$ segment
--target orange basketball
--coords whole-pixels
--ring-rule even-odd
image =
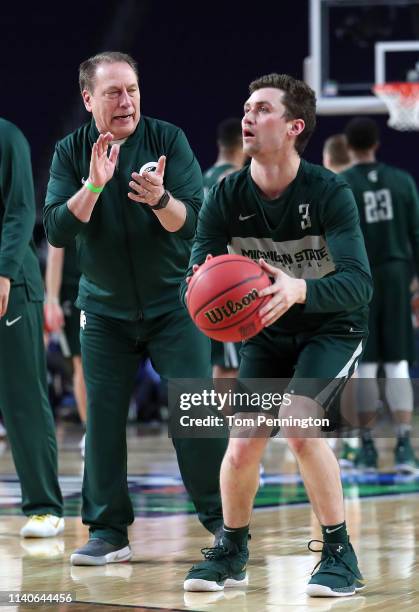
[[[246,257],[238,255],[223,255],[215,257],[204,263],[192,277],[188,289],[187,305],[190,315],[197,326],[202,332],[211,338],[224,342],[228,341],[237,342],[250,338],[260,332],[263,327],[259,314],[259,309],[270,297],[260,298],[257,292],[271,284],[268,276],[259,265]]]

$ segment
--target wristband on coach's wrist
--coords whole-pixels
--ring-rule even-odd
[[[45,303],[48,304],[59,304],[59,299],[56,297],[49,297],[47,296],[45,300]]]
[[[95,187],[90,181],[86,181],[84,184],[85,187],[92,192],[98,194],[102,192],[104,188],[104,186]]]

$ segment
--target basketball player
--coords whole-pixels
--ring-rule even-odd
[[[351,164],[351,160],[349,155],[346,136],[343,134],[335,134],[326,139],[323,148],[323,166],[331,171],[335,173],[340,173],[349,168]]]
[[[160,375],[165,378],[205,377],[210,375],[210,342],[196,328],[179,302],[178,289],[186,270],[202,197],[202,174],[183,132],[174,125],[140,115],[140,94],[136,64],[130,56],[116,52],[105,52],[82,62],[79,74],[80,88],[85,107],[93,119],[59,142],[53,158],[44,212],[44,220],[49,243],[61,248],[76,240],[81,275],[77,305],[81,310],[81,350],[88,400],[88,408],[82,516],[91,531],[88,543],[71,555],[72,564],[95,565],[125,561],[131,558],[127,529],[134,519],[127,483],[126,421],[129,403],[140,359],[147,354]],[[174,443],[183,480],[203,524],[214,533],[222,523],[218,476],[226,445],[226,439],[176,439]]]
[[[290,417],[294,414],[318,415],[322,409],[330,417],[328,410],[357,365],[367,333],[368,304],[372,289],[368,262],[353,195],[342,179],[319,166],[312,165],[300,157],[315,127],[315,94],[306,84],[287,75],[269,74],[250,84],[250,96],[245,103],[242,125],[245,153],[252,158],[250,167],[225,178],[209,195],[200,213],[188,274],[193,273],[209,254],[218,255],[229,251],[254,258],[275,281],[259,295],[272,298],[259,310],[265,330],[243,344],[239,378],[277,378],[289,380],[286,391],[291,401],[281,407],[280,417]],[[314,510],[321,525],[324,539],[321,559],[308,584],[307,593],[314,596],[333,596],[352,595],[364,585],[346,529],[341,481],[337,459],[322,437],[305,437],[301,429],[289,427],[282,429],[295,455]],[[254,496],[258,487],[260,462],[268,437],[231,437],[220,475],[224,521],[222,536],[218,546],[203,551],[206,560],[190,569],[184,584],[186,590],[220,590],[227,586],[246,584],[247,538]]]
[[[359,370],[359,377],[365,379],[360,386],[359,404],[362,445],[356,461],[357,467],[367,470],[376,470],[378,461],[377,452],[372,437],[372,428],[375,420],[379,395],[377,376],[379,364],[383,365],[385,373],[385,395],[393,416],[397,438],[394,454],[395,467],[397,471],[419,473],[419,462],[414,453],[410,439],[413,405],[413,392],[409,374],[409,362],[415,359],[409,288],[412,274],[412,264],[419,273],[419,200],[414,180],[408,173],[375,160],[379,144],[379,131],[377,123],[368,117],[358,117],[350,121],[345,129],[351,159],[354,165],[342,174],[351,187],[357,203],[374,282],[374,294],[371,304],[369,323],[370,334]]]
[[[71,357],[73,369],[73,389],[79,416],[84,429],[86,422],[87,398],[81,359],[81,354],[79,334],[80,324],[80,311],[74,304],[77,297],[80,274],[77,264],[77,256],[75,243],[71,243],[64,249],[56,248],[49,244],[45,278],[46,290],[46,297],[44,310],[46,326],[49,332],[60,333],[62,351],[65,357]],[[84,457],[85,437],[84,434],[80,444],[81,452]]]
[[[340,399],[341,412],[345,414],[346,422],[350,424],[350,429],[348,437],[342,437],[342,446],[339,458],[339,464],[341,468],[354,468],[359,447],[358,438],[359,429],[358,426],[358,419],[354,384],[346,386]],[[352,162],[350,158],[345,134],[335,134],[326,139],[323,148],[323,166],[329,170],[337,174],[350,167]],[[329,438],[329,443],[334,449],[337,441],[336,438]],[[356,371],[352,377],[356,378]]]
[[[210,188],[220,182],[225,176],[242,168],[244,162],[243,143],[241,127],[241,120],[237,118],[230,118],[223,121],[217,126],[217,144],[218,154],[216,162],[212,167],[205,171],[203,175],[205,196],[209,192]],[[211,361],[213,369],[213,379],[228,378],[234,378],[237,376],[240,359],[240,353],[241,343],[225,342],[219,342],[215,340],[211,340]]]
[[[45,354],[43,340],[43,310],[44,288],[32,236],[35,220],[35,201],[29,144],[17,126],[0,118],[0,404],[22,493],[22,510],[29,519],[20,532],[23,537],[49,537],[59,535],[64,529],[62,499],[57,476],[57,451],[53,415],[48,399]]]

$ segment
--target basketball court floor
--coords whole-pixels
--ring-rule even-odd
[[[78,447],[81,431],[74,425],[58,426],[60,479],[65,499],[66,528],[62,537],[38,540],[20,538],[19,531],[24,521],[19,509],[20,491],[7,441],[1,443],[0,472],[0,591],[37,592],[71,592],[74,603],[36,608],[48,610],[174,610],[250,612],[285,610],[300,612],[307,610],[419,610],[419,543],[419,478],[395,475],[392,471],[392,440],[381,440],[380,471],[378,475],[362,476],[353,472],[344,477],[347,518],[352,541],[357,551],[367,583],[365,591],[355,597],[332,599],[311,599],[304,594],[306,582],[319,557],[307,550],[308,540],[321,538],[318,524],[311,512],[294,460],[282,442],[271,441],[265,456],[264,469],[252,524],[251,557],[249,568],[250,583],[246,589],[231,589],[216,593],[184,593],[182,583],[188,568],[201,558],[200,548],[212,545],[212,540],[198,523],[180,480],[173,450],[165,429],[143,429],[131,425],[128,429],[129,453],[129,483],[136,519],[130,530],[130,540],[134,555],[133,562],[99,567],[73,567],[68,563],[71,552],[87,540],[87,530],[79,518],[81,479],[83,466]],[[1,609],[18,610],[31,609],[22,605]]]

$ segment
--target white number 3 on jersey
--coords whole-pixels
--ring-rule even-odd
[[[309,213],[309,208],[310,204],[309,203],[299,204],[299,213],[300,213],[302,217],[301,222],[301,228],[304,230],[311,227],[311,221]]]

